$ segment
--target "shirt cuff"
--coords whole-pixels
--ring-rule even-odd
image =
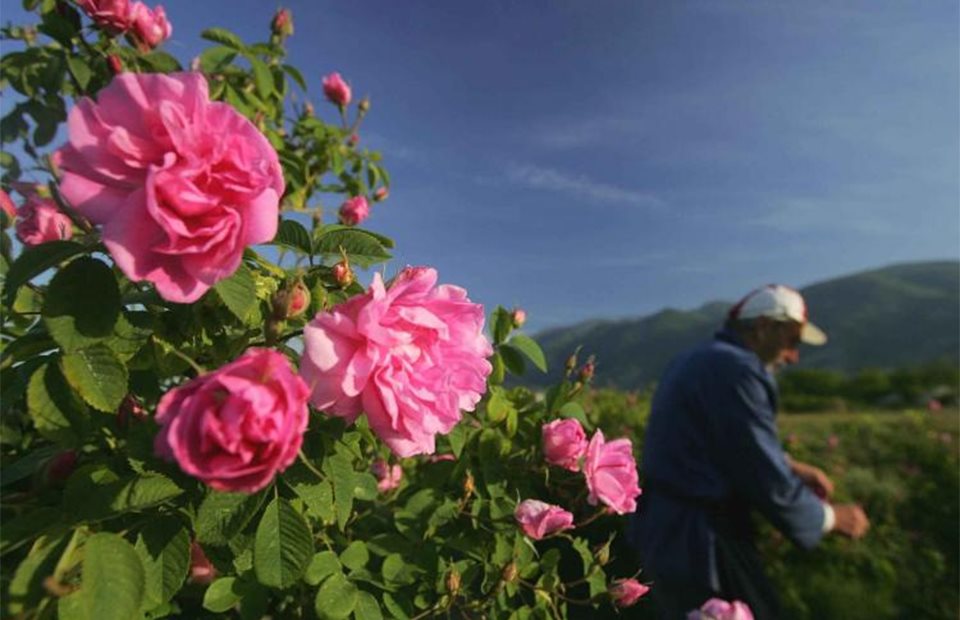
[[[824,512],[822,528],[822,532],[827,533],[833,529],[835,525],[835,512],[832,506],[828,503],[824,502],[823,505]]]

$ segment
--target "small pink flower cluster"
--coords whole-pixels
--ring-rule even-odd
[[[593,505],[601,502],[618,515],[636,511],[636,499],[642,492],[638,485],[638,475],[630,439],[623,438],[608,442],[599,429],[587,443],[585,431],[576,419],[560,419],[542,426],[542,443],[545,459],[548,463],[574,472],[580,471],[581,462],[589,491],[588,502]]]
[[[159,5],[152,9],[142,2],[135,2],[131,4],[129,0],[77,0],[78,4],[97,25],[110,32],[118,34],[127,33],[142,51],[148,51],[156,47],[172,35],[172,26],[168,21],[163,7]]]
[[[687,620],[753,620],[754,617],[748,605],[740,601],[734,601],[730,602],[716,598],[712,598],[707,601],[698,609],[689,612],[687,616]]]

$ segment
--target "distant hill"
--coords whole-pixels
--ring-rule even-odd
[[[824,348],[804,347],[801,366],[851,371],[867,367],[896,368],[942,359],[960,363],[960,261],[901,264],[824,281],[801,289],[816,323],[828,333],[830,341]],[[618,320],[592,320],[567,327],[550,329],[535,336],[546,353],[550,368],[548,376],[533,372],[524,377],[524,384],[546,384],[557,380],[567,357],[576,347],[582,345],[581,362],[588,354],[595,354],[598,359],[596,385],[631,389],[643,387],[656,380],[674,355],[713,334],[721,324],[732,301],[712,301],[692,311],[666,309],[649,316]]]

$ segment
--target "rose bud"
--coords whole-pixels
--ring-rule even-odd
[[[285,8],[281,8],[276,13],[271,23],[271,31],[277,36],[283,38],[291,36],[294,31],[291,11]]]
[[[131,25],[132,13],[128,0],[78,0],[77,4],[94,22],[98,26],[113,34],[123,32],[129,29]]]
[[[189,581],[193,583],[204,585],[210,584],[217,576],[218,572],[214,566],[207,557],[203,549],[196,540],[191,542],[190,553],[190,574]]]
[[[555,533],[573,528],[573,515],[569,512],[560,507],[537,500],[525,500],[519,504],[515,512],[515,519],[525,534],[531,538],[538,540]]]
[[[650,587],[641,583],[635,579],[625,579],[615,580],[613,584],[609,589],[609,593],[615,605],[619,607],[628,607],[633,605],[642,597],[649,592]]]
[[[386,200],[389,196],[389,189],[386,187],[380,187],[375,191],[374,196],[374,202],[382,202]]]
[[[332,268],[332,273],[335,280],[340,287],[345,288],[353,283],[355,277],[351,269],[347,263],[343,261],[336,263]]]
[[[450,572],[447,576],[446,583],[447,591],[452,595],[456,595],[460,591],[461,583],[461,575],[455,568],[451,568]]]
[[[575,472],[580,470],[580,459],[585,455],[588,443],[585,432],[577,419],[562,419],[553,421],[542,426],[542,444],[545,460],[550,464]]]
[[[371,472],[378,480],[378,490],[382,493],[386,493],[399,487],[403,474],[402,467],[398,464],[390,465],[383,459],[377,459],[371,466]]]
[[[753,620],[754,617],[748,605],[740,601],[734,601],[730,602],[717,598],[712,598],[707,601],[697,610],[691,611],[686,618],[689,620]]]
[[[350,135],[348,139],[348,143],[352,146],[356,146],[359,142],[360,139],[358,134],[354,133]]]
[[[502,571],[501,577],[503,582],[507,583],[511,583],[515,581],[518,575],[518,571],[516,563],[512,562],[506,565]]]
[[[47,484],[58,484],[63,482],[72,474],[75,469],[78,458],[76,451],[72,450],[67,450],[56,455],[48,462],[45,471],[45,476]]]
[[[595,372],[595,364],[592,359],[589,359],[580,370],[579,376],[579,380],[584,383],[589,383],[594,376]]]
[[[342,108],[346,107],[351,101],[351,91],[350,87],[342,78],[338,72],[334,72],[324,78],[322,82],[322,88],[327,99],[339,107]]]
[[[24,245],[32,246],[56,240],[69,240],[73,234],[72,222],[68,216],[62,212],[53,200],[40,198],[36,195],[31,195],[18,211],[18,216],[15,229],[17,237]]]
[[[576,367],[578,362],[577,355],[576,353],[572,353],[567,359],[565,363],[565,368],[567,376],[572,373]]]
[[[363,222],[369,215],[369,204],[364,196],[355,196],[345,201],[341,206],[339,210],[339,218],[342,223],[349,226],[355,226]]]
[[[298,279],[291,284],[289,284],[275,293],[272,300],[273,312],[273,316],[278,319],[283,320],[293,318],[302,314],[305,312],[310,303],[311,297],[310,293],[302,281]]]
[[[363,97],[358,104],[358,109],[361,115],[365,115],[369,111],[370,107],[370,101],[369,97]]]
[[[515,308],[512,312],[511,316],[513,324],[515,328],[521,328],[526,321],[526,313],[523,309],[519,308]]]
[[[145,409],[136,397],[132,394],[128,394],[121,403],[117,411],[117,424],[120,428],[124,428],[131,420],[142,421],[146,419],[147,414]]]
[[[315,109],[312,103],[308,101],[304,105],[303,112],[304,116],[310,118],[315,115]]]
[[[149,51],[156,47],[172,35],[172,27],[168,21],[163,7],[158,5],[152,9],[141,2],[135,2],[130,9],[130,19],[132,23],[130,33],[138,48],[143,52]]]
[[[3,215],[2,223],[4,228],[10,225],[16,217],[16,209],[12,200],[7,192],[1,189],[0,190],[0,211]]]
[[[117,75],[123,72],[123,65],[121,60],[118,55],[113,54],[107,55],[107,62],[110,69],[113,75]]]

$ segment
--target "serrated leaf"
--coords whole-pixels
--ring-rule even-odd
[[[513,334],[507,345],[518,350],[522,353],[542,372],[547,372],[547,362],[544,354],[541,348],[537,342],[531,338],[523,334]]]
[[[265,510],[256,531],[254,546],[254,568],[258,581],[264,585],[284,589],[296,583],[302,576],[309,560],[313,555],[313,540],[311,532],[303,518],[287,501],[281,498],[275,498]]]
[[[326,578],[335,573],[342,571],[341,564],[335,552],[331,551],[324,551],[314,555],[307,568],[304,575],[304,579],[307,584],[313,586],[319,585]]]
[[[100,343],[92,346],[67,353],[62,359],[62,368],[67,381],[81,396],[89,404],[95,408],[107,412],[115,412],[128,391],[128,372],[126,366],[110,348]]]
[[[338,526],[342,532],[352,513],[355,488],[355,472],[350,458],[338,452],[324,462],[324,470],[329,476],[333,486],[335,511]]]
[[[206,73],[215,73],[223,71],[237,56],[237,51],[231,47],[223,46],[214,46],[203,51],[199,57],[201,70]]]
[[[72,351],[101,341],[112,336],[121,310],[119,287],[111,269],[104,262],[88,257],[80,257],[56,273],[49,285],[44,300],[42,314],[49,333],[65,351]]]
[[[232,314],[244,322],[250,317],[258,302],[256,295],[256,282],[249,268],[242,263],[233,275],[216,283],[214,289]]]
[[[201,32],[201,36],[205,39],[222,44],[239,51],[243,51],[246,47],[241,39],[235,33],[223,28],[209,28]]]
[[[289,482],[296,493],[305,503],[308,513],[326,524],[334,522],[335,516],[333,490],[331,483],[327,480],[316,482],[311,482],[292,477],[289,471],[284,473],[284,479]],[[311,476],[315,477],[311,472]]]
[[[204,544],[225,545],[244,528],[257,513],[265,498],[265,493],[259,493],[251,495],[237,493],[224,493],[211,490],[200,504],[195,522],[197,540]]]
[[[351,262],[361,267],[366,268],[374,264],[388,260],[392,257],[381,237],[361,229],[336,226],[331,226],[324,229],[316,241],[315,251],[319,254],[339,255],[341,247],[348,255]]]
[[[53,441],[67,445],[77,445],[85,431],[87,416],[86,406],[77,397],[66,381],[56,364],[46,364],[36,370],[30,379],[27,390],[27,409],[37,431],[43,436]]]
[[[15,261],[11,264],[4,283],[4,303],[9,306],[13,304],[17,291],[19,287],[48,269],[86,250],[83,245],[70,241],[52,241],[25,249]]]
[[[381,567],[381,573],[387,582],[402,585],[412,583],[415,579],[413,572],[408,564],[400,554],[391,554],[386,557]]]
[[[340,555],[340,560],[343,565],[349,569],[354,570],[358,570],[364,567],[369,560],[369,552],[366,545],[363,541],[357,540],[351,543]]]
[[[267,65],[262,60],[251,54],[246,56],[251,65],[253,73],[254,83],[261,98],[266,99],[270,97],[274,90],[274,86],[273,77]]]
[[[375,596],[366,591],[359,591],[354,611],[355,618],[358,620],[382,620],[383,616],[378,602]]]
[[[46,594],[44,583],[45,578],[52,574],[59,558],[68,541],[67,536],[49,537],[43,536],[36,541],[28,555],[17,567],[9,586],[7,612],[18,615],[26,609],[34,608]]]
[[[315,600],[315,611],[320,618],[328,620],[337,620],[348,617],[356,605],[358,594],[358,588],[341,573],[333,573],[323,584],[318,591]]]
[[[309,233],[304,226],[294,220],[284,219],[280,223],[275,237],[271,244],[283,246],[308,255],[313,254],[313,245]]]
[[[135,548],[144,567],[145,579],[144,604],[147,609],[151,609],[168,601],[179,591],[187,576],[191,557],[189,532],[177,518],[163,517],[148,523],[137,537]]]
[[[85,544],[81,586],[82,607],[88,618],[100,620],[129,620],[137,615],[142,605],[145,587],[145,576],[144,569],[134,548],[131,544],[118,535],[110,533],[98,533],[91,536]]]
[[[208,587],[204,594],[203,601],[203,608],[215,613],[225,613],[234,607],[241,600],[241,592],[239,588],[239,581],[234,577],[225,577],[216,580]]]

